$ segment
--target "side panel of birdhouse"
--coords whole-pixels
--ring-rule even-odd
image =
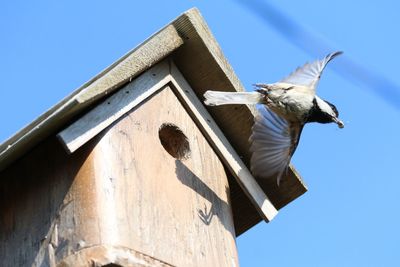
[[[74,215],[68,218],[71,207],[75,202],[71,199],[66,198],[72,186],[77,175],[84,175],[83,173],[79,174],[82,165],[89,164],[88,157],[94,144],[90,144],[73,155],[69,157],[55,136],[40,143],[29,152],[0,173],[0,266],[5,267],[24,266],[56,266],[58,253],[63,247],[78,246],[78,244],[72,244],[70,240],[63,238],[58,231],[62,214],[63,221],[68,222],[62,226],[70,232],[75,232]],[[87,187],[87,192],[91,192],[91,188]],[[86,213],[82,216],[89,217]]]
[[[167,86],[127,114],[103,132],[97,139],[92,152],[76,177],[67,198],[72,203],[62,212],[58,232],[63,240],[69,240],[64,248],[58,250],[58,258],[68,265],[85,261],[89,251],[98,246],[111,246],[128,248],[162,262],[176,266],[238,266],[232,215],[229,198],[229,186],[223,165],[171,89]],[[72,232],[70,222],[74,222]]]

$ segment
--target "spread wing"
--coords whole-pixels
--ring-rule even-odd
[[[309,63],[307,63],[301,67],[299,67],[293,72],[291,74],[280,81],[282,83],[286,83],[305,86],[310,87],[314,90],[326,65],[334,58],[344,52],[339,51],[327,55],[325,58]]]
[[[279,116],[266,107],[259,108],[259,114],[255,117],[255,121],[252,130],[252,134],[250,138],[251,145],[250,149],[252,153],[251,160],[251,170],[254,176],[261,178],[277,177],[277,183],[279,184],[283,175],[287,169],[291,158],[298,144],[303,125],[298,125],[290,124],[284,119]]]

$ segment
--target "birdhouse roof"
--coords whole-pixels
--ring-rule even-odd
[[[2,144],[0,148],[0,172],[39,143],[47,138],[56,134],[76,118],[90,109],[111,93],[119,89],[159,62],[168,57],[176,65],[199,99],[203,99],[202,94],[209,89],[232,91],[246,91],[224,56],[219,46],[198,10],[194,8],[183,14],[93,78]],[[205,107],[245,165],[249,166],[250,154],[248,141],[256,110],[251,107],[244,105],[229,105],[218,107]],[[278,188],[276,181],[266,180],[257,180],[258,184],[278,210],[307,191],[300,177],[292,166]],[[243,185],[237,182],[233,177],[229,177],[232,206],[236,232],[237,236],[260,221],[262,217],[242,189]]]

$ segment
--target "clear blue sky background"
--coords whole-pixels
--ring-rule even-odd
[[[292,161],[308,184],[309,192],[283,209],[271,224],[260,223],[237,239],[240,262],[244,266],[400,266],[400,188],[398,151],[400,147],[399,134],[400,110],[390,105],[366,86],[357,85],[342,78],[328,67],[322,78],[318,93],[324,98],[336,104],[346,125],[342,131],[334,125],[310,125],[305,128],[300,145]],[[289,42],[262,19],[235,0],[205,1],[26,1],[0,1],[0,140],[3,141],[131,49],[190,7],[198,6],[240,79],[249,90],[254,82],[275,82],[306,61],[314,59],[316,55],[307,54]],[[367,1],[356,0],[318,1],[305,0],[301,1],[275,0],[268,2],[329,43],[333,48],[345,51],[347,57],[399,84],[400,2],[395,0]],[[339,58],[330,66],[339,68],[343,59]]]

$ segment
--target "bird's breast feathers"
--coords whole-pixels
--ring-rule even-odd
[[[282,88],[286,88],[279,90],[271,90],[267,96],[269,100],[266,104],[275,112],[289,121],[295,122],[298,121],[302,121],[312,107],[313,105],[314,94],[311,93],[310,89],[305,86],[298,86],[294,85],[282,84]]]

